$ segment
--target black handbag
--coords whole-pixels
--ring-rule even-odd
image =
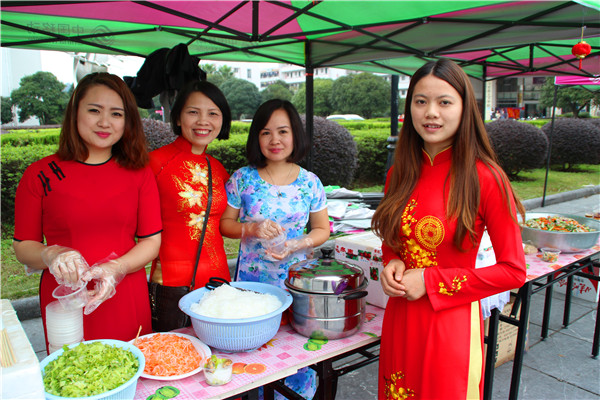
[[[181,311],[178,306],[179,300],[193,289],[198,266],[205,235],[207,224],[210,214],[212,199],[212,177],[210,161],[207,155],[208,177],[208,191],[207,206],[198,248],[193,275],[189,286],[167,286],[153,282],[148,282],[148,286],[152,321],[152,328],[154,332],[165,332],[184,327],[189,326],[191,322],[189,316]]]

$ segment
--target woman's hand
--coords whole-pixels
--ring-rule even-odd
[[[116,287],[128,273],[128,268],[123,262],[117,259],[92,267],[83,277],[86,281],[95,280],[95,287],[90,293],[91,297],[84,309],[84,314],[88,315],[96,309],[102,303],[115,295],[116,291]]]
[[[427,294],[424,279],[424,269],[420,268],[418,269],[410,269],[405,271],[401,281],[401,283],[404,287],[405,294],[404,296],[407,300],[412,301],[416,300],[422,297]]]
[[[87,262],[79,252],[71,248],[57,245],[53,245],[45,248],[41,251],[41,257],[43,261],[48,267],[50,272],[55,278],[58,283],[72,288],[81,287],[86,281],[81,279],[82,275],[89,269]]]
[[[313,251],[313,240],[309,237],[305,237],[303,238],[299,238],[287,240],[284,245],[283,251],[279,253],[271,252],[273,251],[266,250],[266,253],[272,257],[277,260],[283,260],[285,259],[294,253],[306,249],[311,252]]]
[[[405,271],[405,263],[399,259],[393,259],[383,269],[381,276],[381,282],[384,293],[391,297],[402,297],[406,295],[405,287],[402,283],[402,279]]]
[[[258,222],[242,223],[242,238],[250,237],[254,237],[262,239],[272,239],[278,236],[284,232],[283,228],[275,222],[270,220],[265,220]]]

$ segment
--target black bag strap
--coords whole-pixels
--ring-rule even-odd
[[[208,190],[207,205],[203,223],[203,226],[199,242],[194,270],[191,282],[189,288],[192,292],[195,282],[195,278],[199,263],[199,261],[204,240],[208,221],[210,214],[212,199],[212,174],[210,161],[208,155],[206,155],[206,159],[208,168]]]

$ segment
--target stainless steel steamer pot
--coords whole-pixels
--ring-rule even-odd
[[[291,309],[291,325],[299,333],[307,337],[318,339],[337,339],[349,336],[357,332],[364,323],[367,293],[366,288],[368,283],[361,268],[356,266],[329,258],[331,252],[323,252],[326,258],[307,260],[291,265],[285,284],[293,298]]]

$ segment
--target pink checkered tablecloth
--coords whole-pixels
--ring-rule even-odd
[[[293,374],[299,369],[348,352],[377,340],[381,334],[384,309],[367,305],[365,321],[359,332],[346,338],[326,341],[328,343],[308,346],[308,338],[296,333],[289,324],[281,327],[273,339],[259,349],[249,352],[229,354],[234,363],[255,364],[260,368],[265,367],[265,371],[258,374],[245,372],[233,375],[233,379],[228,384],[221,386],[211,386],[206,383],[202,372],[181,380],[171,381],[165,381],[140,378],[138,382],[135,399],[145,399],[154,394],[162,387],[169,386],[177,388],[180,392],[176,399],[221,399],[243,393],[249,390],[277,380]],[[192,327],[177,331],[195,336]]]
[[[546,262],[541,259],[541,253],[530,255],[526,255],[527,275],[527,280],[529,281],[557,270],[566,265],[571,264],[583,258],[600,251],[600,240],[596,245],[589,249],[580,252],[572,253],[561,253],[559,256],[557,261],[553,263]]]

